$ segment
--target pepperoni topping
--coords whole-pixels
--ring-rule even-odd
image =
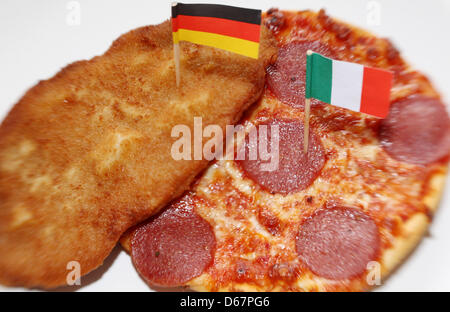
[[[329,57],[333,57],[331,50],[325,45],[319,42],[307,41],[301,41],[299,42],[293,42],[285,45],[280,48],[275,64],[268,68],[268,74],[267,76],[268,86],[281,101],[295,108],[303,108],[304,106],[306,71],[306,52],[309,50],[316,52]],[[312,99],[312,104],[316,104],[321,102]]]
[[[443,104],[437,99],[420,96],[416,96],[401,100],[392,104],[388,117],[382,121],[379,134],[382,145],[387,152],[394,158],[398,160],[416,164],[426,164],[434,162],[449,154],[450,148],[450,122],[449,117]]]
[[[249,140],[247,135],[245,147],[245,160],[236,160],[248,176],[264,188],[273,193],[287,194],[302,190],[310,186],[319,174],[325,163],[325,157],[323,148],[320,140],[310,128],[309,142],[307,156],[303,151],[303,142],[304,130],[303,123],[297,120],[283,119],[273,119],[267,122],[261,123],[257,128],[261,133],[261,125],[267,125],[267,136],[263,136],[259,133],[257,141],[257,146]],[[269,154],[277,155],[276,160],[262,160],[260,150],[256,159],[252,159],[249,151],[254,150],[259,150],[262,143],[266,144]],[[278,126],[278,153],[276,153],[276,146],[272,139],[271,132],[274,126]],[[278,163],[278,167],[266,168],[268,163]]]
[[[379,249],[379,233],[376,225],[372,219],[364,212],[354,208],[340,207],[333,207],[318,210],[302,224],[296,240],[296,246],[297,252],[300,258],[309,268],[315,274],[329,279],[338,280],[352,278],[362,274],[366,269],[369,262],[376,259]]]
[[[212,227],[194,211],[194,199],[188,195],[173,204],[161,214],[152,219],[135,231],[132,240],[132,257],[134,265],[143,278],[149,283],[153,285],[173,287],[182,285],[193,278],[199,276],[213,261],[216,243]]]

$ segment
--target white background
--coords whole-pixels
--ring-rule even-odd
[[[90,58],[106,51],[113,40],[127,31],[140,26],[159,23],[170,17],[170,1],[132,0],[79,0],[81,17],[79,25],[74,25],[72,1],[60,0],[0,0],[0,115],[1,119],[28,88],[36,84],[38,80],[50,78],[60,69],[73,61]],[[381,0],[377,1],[363,0],[348,0],[228,1],[210,0],[214,2],[266,10],[272,7],[301,10],[326,8],[329,14],[361,27],[368,29],[383,37],[389,37],[402,52],[404,57],[416,67],[427,74],[442,93],[447,105],[450,101],[449,77],[450,71],[450,0]],[[446,192],[428,235],[404,264],[377,290],[384,291],[450,291],[450,188],[447,182]],[[131,263],[130,258],[117,246],[101,268],[82,278],[82,285],[78,291],[149,291],[148,287],[138,276]],[[377,5],[380,9],[380,24],[376,25],[371,17]],[[22,290],[4,288],[0,286],[0,290]]]

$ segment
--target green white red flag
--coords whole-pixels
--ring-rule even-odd
[[[383,118],[385,118],[389,112],[390,96],[393,74],[388,71],[364,66],[359,64],[334,60],[308,50],[307,59],[306,82],[306,99],[315,98],[329,104]]]

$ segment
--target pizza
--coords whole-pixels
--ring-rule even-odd
[[[279,126],[279,165],[275,171],[261,171],[263,159],[231,160],[222,159],[215,162],[199,177],[188,192],[144,223],[128,231],[121,241],[131,255],[133,263],[142,278],[152,286],[177,287],[181,286],[198,291],[365,291],[377,285],[377,276],[384,280],[418,243],[426,231],[437,208],[445,180],[450,144],[450,120],[439,95],[425,76],[408,65],[391,42],[330,17],[322,10],[318,12],[306,11],[295,12],[272,9],[263,14],[263,21],[278,41],[279,50],[276,62],[267,68],[265,92],[241,121],[247,135],[245,140],[236,140],[236,151],[242,146],[248,152],[247,138],[253,125]],[[394,74],[389,116],[381,119],[312,100],[308,152],[303,154],[304,127],[305,67],[307,49],[332,58],[389,70]],[[270,132],[258,137],[259,143],[269,138]]]

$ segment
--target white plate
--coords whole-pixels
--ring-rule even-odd
[[[103,53],[115,38],[131,29],[145,25],[159,23],[170,17],[170,1],[129,0],[125,1],[95,0],[62,1],[54,0],[1,0],[0,5],[0,119],[4,117],[13,104],[22,96],[25,91],[39,80],[51,77],[61,68],[74,61],[89,58]],[[362,0],[236,1],[225,1],[211,0],[211,2],[256,8],[266,10],[273,6],[285,9],[315,9],[326,8],[331,15],[372,31],[381,36],[390,38],[411,64],[428,75],[443,95],[446,103],[450,102],[449,74],[450,66],[448,33],[450,29],[450,1],[442,0],[427,1],[415,0],[378,1]],[[384,291],[450,291],[450,250],[448,240],[450,236],[450,188],[447,182],[445,195],[428,235],[411,256],[379,290]],[[149,289],[136,273],[129,257],[117,246],[112,254],[99,269],[82,278],[82,285],[78,291],[148,291]],[[76,9],[79,5],[81,22],[77,26]],[[23,290],[6,288],[0,286],[0,290]],[[182,2],[206,2],[186,0]]]

